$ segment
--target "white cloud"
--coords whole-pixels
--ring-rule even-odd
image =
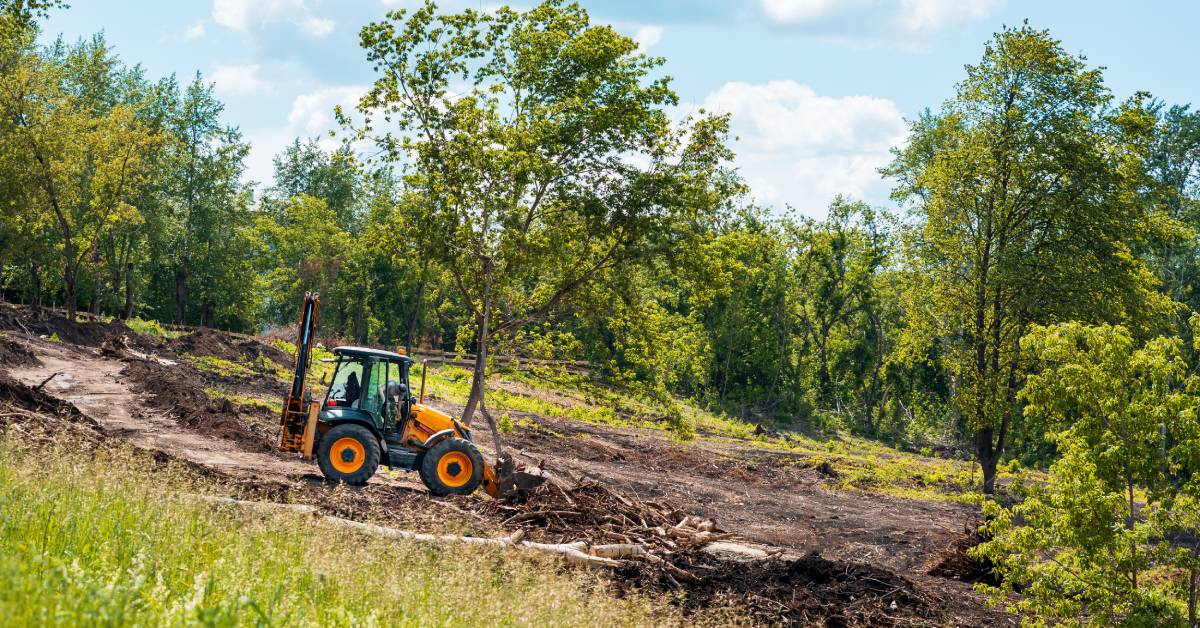
[[[332,33],[335,28],[335,23],[333,20],[309,16],[300,23],[300,29],[306,34],[314,38],[322,38]]]
[[[262,67],[257,64],[244,65],[218,66],[209,76],[209,81],[215,84],[215,91],[221,94],[244,94],[257,92],[267,87],[267,83],[260,75]]]
[[[777,22],[790,23],[811,20],[819,17],[827,12],[833,4],[833,0],[762,0],[762,5],[767,15]]]
[[[810,215],[821,215],[829,201],[839,193],[877,203],[886,201],[888,186],[876,171],[890,160],[889,148],[904,142],[906,127],[897,104],[887,99],[868,96],[833,97],[818,95],[811,87],[791,81],[772,81],[764,84],[730,82],[707,96],[701,106],[710,112],[731,114],[736,165],[751,187],[752,195],[762,202],[778,205],[789,204]]]
[[[913,32],[924,32],[940,30],[956,24],[984,19],[1002,4],[1004,0],[903,0],[901,4],[900,21],[903,26]]]
[[[333,111],[335,106],[341,105],[345,113],[357,119],[355,111],[359,98],[367,91],[368,87],[352,85],[320,89],[295,98],[285,126],[280,128],[263,129],[247,133],[247,138],[251,144],[251,150],[246,162],[246,179],[270,185],[274,175],[273,158],[295,139],[317,138],[318,145],[324,150],[331,151],[341,146],[340,139],[329,137],[329,131],[339,129]],[[365,145],[358,145],[357,149],[364,149]]]
[[[368,89],[361,86],[342,86],[320,89],[311,93],[298,96],[294,101],[288,120],[290,128],[300,135],[309,136],[325,133],[336,127],[333,112],[335,106],[341,105],[346,113],[352,113],[360,98]]]
[[[251,4],[249,0],[214,0],[213,4],[212,17],[215,23],[236,30],[245,30],[249,23]]]
[[[639,49],[646,50],[652,47],[661,41],[664,29],[660,26],[650,25],[639,27],[633,37],[634,41],[638,44]]]
[[[235,31],[244,32],[252,28],[281,22],[293,24],[300,32],[315,38],[321,38],[330,34],[335,28],[335,21],[315,16],[306,0],[213,0],[212,18],[215,23]]]
[[[204,20],[198,20],[198,21],[188,26],[185,31],[184,35],[184,39],[190,41],[204,36],[206,32],[206,29]]]
[[[889,38],[901,38],[939,31],[963,23],[984,19],[1003,4],[1003,0],[760,0],[760,6],[768,18],[777,24],[803,27],[815,33],[832,36],[847,41],[858,39],[885,40]]]

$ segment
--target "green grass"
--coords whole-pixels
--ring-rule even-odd
[[[184,334],[184,332],[171,330],[164,328],[159,321],[153,320],[145,320],[138,318],[133,318],[123,321],[131,330],[140,335],[152,336],[169,340],[176,338]]]
[[[176,469],[152,471],[147,463],[122,450],[23,449],[13,437],[0,436],[0,615],[6,625],[591,625],[674,623],[680,621],[649,598],[612,598],[592,574],[564,570],[556,563],[513,552],[423,545],[361,537],[297,514],[265,515],[202,503],[187,495],[220,489]]]
[[[236,404],[257,406],[268,409],[279,414],[282,410],[282,402],[279,398],[268,399],[264,399],[247,395],[229,392],[215,387],[205,387],[203,390],[207,396],[213,399],[226,399]]]
[[[212,356],[202,355],[185,354],[180,356],[199,370],[229,377],[250,377],[255,374],[255,370],[246,364]]]

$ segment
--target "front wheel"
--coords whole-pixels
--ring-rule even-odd
[[[466,495],[475,491],[482,481],[484,464],[482,456],[476,447],[467,440],[458,438],[448,438],[433,446],[423,457],[420,476],[432,494],[439,496],[455,494]]]
[[[318,464],[322,473],[327,480],[359,486],[365,485],[378,468],[381,454],[379,444],[373,434],[363,426],[354,424],[342,424],[334,427],[323,435],[318,450]]]

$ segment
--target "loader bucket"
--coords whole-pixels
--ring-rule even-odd
[[[530,490],[539,486],[546,481],[546,477],[540,474],[516,470],[514,461],[508,454],[501,455],[493,467],[485,465],[484,472],[483,488],[492,498],[506,497],[510,495]]]

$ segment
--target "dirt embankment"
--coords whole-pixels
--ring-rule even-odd
[[[150,361],[130,359],[121,374],[131,382],[133,390],[143,393],[151,406],[165,412],[187,428],[232,441],[250,451],[273,452],[273,433],[259,424],[251,424],[242,414],[260,414],[262,409],[233,403],[228,399],[214,399],[209,397],[198,384],[193,374],[180,373],[189,369],[182,365],[169,366]]]
[[[291,368],[293,362],[292,356],[271,345],[251,339],[240,338],[211,329],[200,328],[172,340],[169,345],[174,352],[210,356],[237,362],[256,362],[264,358],[281,367]]]

